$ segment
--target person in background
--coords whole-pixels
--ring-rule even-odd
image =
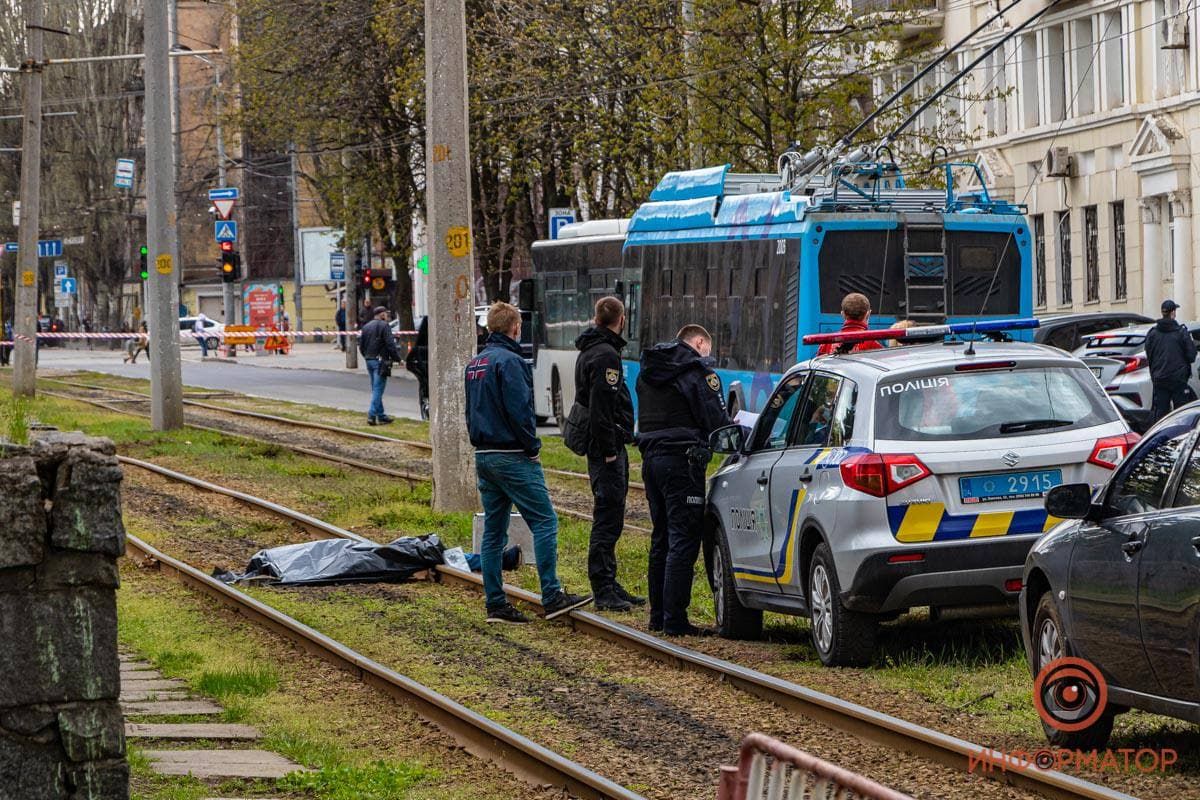
[[[671,635],[704,635],[712,632],[692,625],[688,618],[695,564],[701,544],[706,468],[712,454],[708,447],[710,433],[731,423],[724,404],[722,383],[711,367],[712,337],[703,327],[690,323],[679,330],[675,340],[643,350],[636,388],[638,399],[638,444],[643,456],[643,481],[653,524],[648,567],[649,629]]]
[[[8,366],[10,363],[11,354],[13,346],[13,327],[11,321],[5,321],[3,325],[3,338],[7,344],[0,344],[0,366]]]
[[[429,319],[428,315],[421,319],[415,341],[405,360],[406,369],[418,379],[418,397],[421,419],[426,420],[430,419],[428,364]]]
[[[372,393],[368,414],[368,424],[372,426],[390,424],[395,420],[384,412],[383,397],[388,377],[391,373],[391,363],[404,360],[396,345],[389,322],[390,311],[385,307],[379,306],[374,309],[374,318],[361,328],[358,348],[364,357],[367,371],[370,378]]]
[[[344,352],[346,348],[346,344],[347,338],[345,334],[347,330],[347,320],[346,301],[342,298],[338,309],[335,314],[335,323],[339,333],[335,345],[335,349],[339,349]]]
[[[209,320],[204,313],[200,311],[193,324],[193,333],[200,344],[202,359],[208,356],[208,348],[206,327],[205,323]]]
[[[594,503],[588,554],[588,576],[598,610],[627,611],[634,605],[643,605],[646,599],[630,594],[617,580],[616,546],[623,529],[628,488],[629,468],[626,445],[633,443],[634,413],[630,393],[622,374],[621,352],[627,343],[622,337],[626,319],[624,305],[618,297],[606,296],[595,302],[593,323],[574,341],[579,353],[575,366],[576,404],[588,409],[587,466]]]
[[[525,362],[520,345],[521,313],[509,303],[495,302],[487,313],[488,336],[484,349],[469,362],[465,370],[466,415],[470,441],[475,450],[477,482],[484,511],[484,529],[480,548],[481,568],[484,584],[487,623],[520,624],[530,622],[528,617],[511,605],[504,591],[501,566],[512,506],[516,507],[532,533],[545,619],[552,619],[591,602],[592,598],[565,592],[557,576],[557,516],[551,504],[540,459],[541,442],[536,433],[531,367]]]
[[[358,326],[360,330],[369,322],[374,318],[374,313],[371,299],[368,295],[363,298],[362,303],[358,310]]]
[[[845,333],[866,331],[872,310],[868,298],[860,293],[850,293],[845,296],[841,304],[841,312],[844,320],[843,325],[839,332]],[[832,343],[822,344],[818,349],[817,356],[839,353],[860,352],[882,349],[883,345],[877,341],[865,341],[852,344],[847,343],[837,344]]]
[[[1172,299],[1166,299],[1161,305],[1162,317],[1147,334],[1145,347],[1153,388],[1151,425],[1161,419],[1173,408],[1177,408],[1189,401],[1187,391],[1192,366],[1197,356],[1197,347],[1188,329],[1175,320],[1176,311],[1179,307]]]

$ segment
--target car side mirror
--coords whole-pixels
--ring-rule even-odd
[[[727,454],[741,453],[749,437],[750,429],[742,425],[734,424],[717,429],[710,434],[709,441],[709,449],[716,453]]]
[[[1096,519],[1099,508],[1092,503],[1093,489],[1088,483],[1075,483],[1057,486],[1051,489],[1045,497],[1044,506],[1050,516],[1066,519]]]

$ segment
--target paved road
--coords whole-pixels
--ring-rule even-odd
[[[255,360],[277,357],[255,356],[241,359],[235,364],[212,360],[201,363],[198,351],[183,351],[183,380],[185,385],[210,389],[234,391],[257,397],[313,404],[342,409],[366,411],[370,400],[370,389],[365,369],[360,365],[358,372],[347,370],[286,368],[255,366]],[[121,351],[96,351],[42,348],[38,366],[48,369],[88,370],[126,377],[150,379],[150,366],[143,358],[136,364],[123,364]],[[388,383],[384,399],[386,412],[394,416],[419,418],[416,381],[399,365]]]

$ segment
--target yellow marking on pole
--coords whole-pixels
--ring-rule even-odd
[[[36,278],[34,271],[27,270],[22,272],[22,286],[33,286]]]
[[[456,257],[464,257],[469,255],[471,251],[470,233],[469,228],[461,226],[453,226],[448,229],[446,237],[446,245],[451,256]]]
[[[159,274],[168,275],[172,273],[173,269],[172,255],[164,253],[159,255],[155,259],[155,264],[156,270]]]

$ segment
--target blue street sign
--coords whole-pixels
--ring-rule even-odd
[[[61,279],[60,288],[60,293],[66,295],[72,295],[76,293],[76,279],[67,277]]]
[[[116,165],[114,181],[115,188],[133,188],[135,167],[134,159],[116,159]]]
[[[208,195],[210,200],[230,199],[235,200],[239,199],[239,189],[236,187],[222,187],[209,190]]]
[[[6,242],[4,248],[6,253],[16,253],[20,250],[17,242]]]
[[[330,253],[330,280],[337,281],[345,281],[345,255],[342,253]]]
[[[57,262],[54,266],[55,277],[66,277],[68,274],[68,265],[63,262]]]
[[[58,257],[63,255],[63,243],[61,239],[56,239],[52,240],[40,240],[38,243],[38,258]]]
[[[221,220],[214,223],[214,237],[216,242],[235,242],[237,239],[237,222],[230,220]]]
[[[557,239],[560,228],[565,225],[576,222],[574,211],[570,208],[551,208],[549,211],[549,227],[550,239]]]

